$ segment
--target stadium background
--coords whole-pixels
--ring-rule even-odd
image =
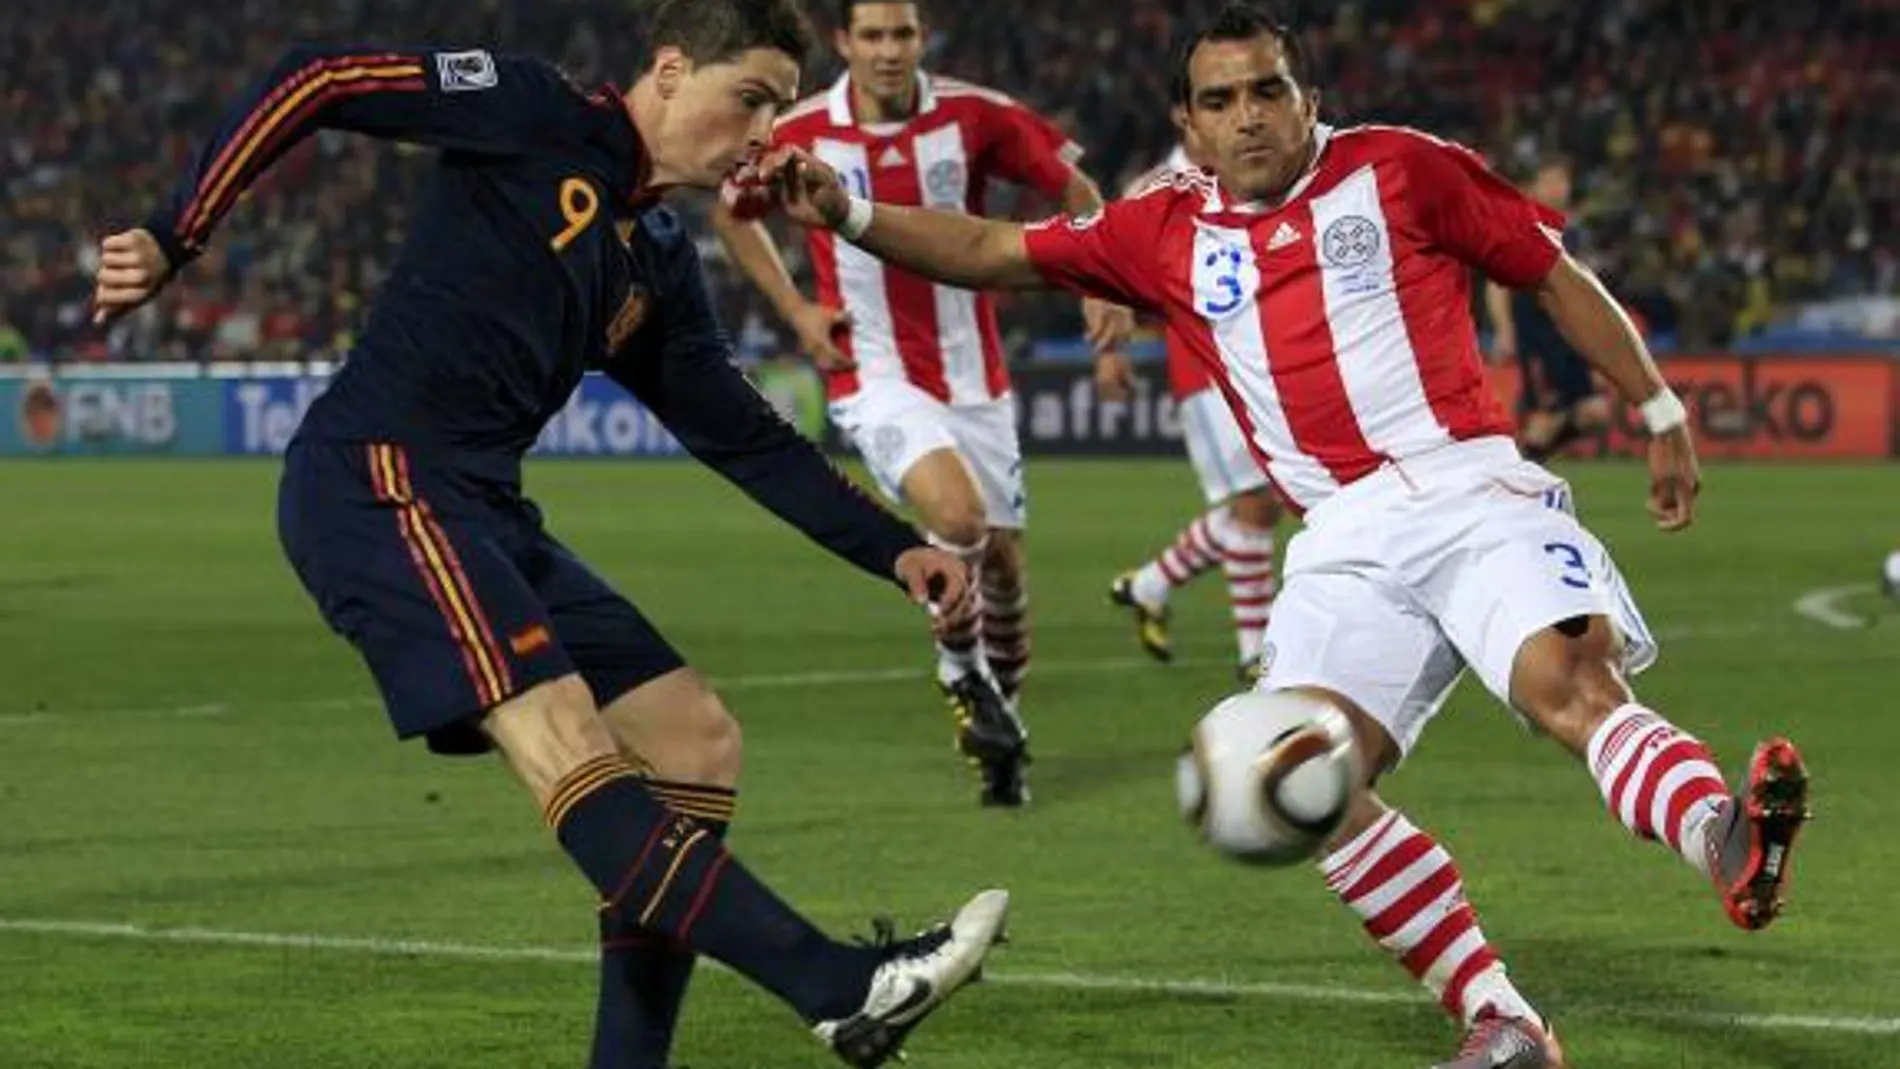
[[[1733,0],[1356,0],[1286,5],[1307,30],[1330,120],[1410,123],[1476,147],[1509,174],[1556,153],[1575,163],[1579,246],[1667,357],[1712,454],[1885,455],[1899,444],[1891,357],[1900,346],[1900,112],[1855,105],[1900,93],[1900,37],[1894,3],[1860,0],[1813,6]],[[281,6],[176,0],[18,0],[0,34],[0,124],[5,150],[0,372],[17,385],[5,390],[0,451],[260,452],[279,447],[310,387],[295,367],[250,385],[179,385],[197,370],[144,367],[150,381],[71,387],[107,363],[308,362],[341,357],[400,238],[407,195],[428,163],[427,154],[344,135],[317,136],[282,161],[224,226],[210,253],[156,303],[106,335],[89,328],[86,303],[97,235],[138,218],[231,97],[291,40],[477,42],[555,57],[581,80],[627,82],[636,71],[635,7],[587,0],[406,0]],[[927,66],[1010,91],[1045,111],[1089,149],[1084,165],[1105,188],[1117,188],[1167,151],[1164,56],[1183,21],[1205,13],[1209,0],[1031,4],[1020,19],[993,3],[942,3],[932,10]],[[1174,450],[1172,409],[1151,366],[1131,410],[1095,403],[1073,300],[1044,294],[1005,298],[1003,314],[1031,452]],[[782,326],[703,237],[723,314],[743,356],[814,433],[823,424],[818,397]],[[547,444],[552,452],[666,453],[670,440],[609,390],[589,394]],[[827,47],[814,58],[806,91],[828,84],[838,65]],[[1049,210],[1031,197],[997,206],[1025,217]],[[1615,432],[1582,450],[1625,449],[1629,435]],[[684,199],[682,210],[700,224],[705,201]]]

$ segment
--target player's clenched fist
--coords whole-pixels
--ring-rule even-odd
[[[170,277],[171,267],[164,253],[151,233],[142,228],[107,236],[101,243],[101,262],[95,285],[93,323],[102,324],[139,306],[154,296]]]
[[[768,154],[758,163],[759,180],[772,189],[786,214],[797,223],[812,228],[835,228],[844,222],[851,202],[835,170],[805,151],[795,147],[783,147]]]
[[[974,610],[968,567],[956,555],[931,547],[919,547],[907,551],[896,559],[895,573],[917,603],[930,606],[935,612],[933,627],[939,634],[967,622]]]

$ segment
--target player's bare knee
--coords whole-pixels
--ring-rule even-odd
[[[1277,524],[1279,517],[1279,504],[1270,491],[1261,489],[1241,493],[1231,499],[1228,506],[1231,517],[1238,524],[1256,533],[1270,533]]]
[[[481,728],[540,803],[545,803],[561,780],[587,762],[617,755],[615,740],[596,707],[591,691],[578,674],[538,685],[498,706],[483,717]]]
[[[1608,620],[1598,615],[1563,621],[1532,636],[1520,650],[1515,661],[1511,686],[1512,702],[1533,724],[1571,751],[1582,755],[1597,727],[1632,697],[1619,665],[1621,654],[1618,638]]]
[[[651,775],[662,780],[730,787],[739,780],[743,743],[741,726],[706,680],[690,668],[682,668],[646,683],[610,702],[603,715],[621,752]]]
[[[693,722],[694,752],[690,759],[697,765],[696,775],[689,782],[731,787],[737,783],[741,769],[743,749],[743,731],[738,721],[727,709],[717,695],[709,692],[706,703],[695,711]]]
[[[949,546],[965,549],[984,545],[988,530],[987,517],[980,502],[959,503],[942,505],[927,521],[930,533]]]

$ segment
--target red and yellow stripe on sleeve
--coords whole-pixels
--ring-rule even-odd
[[[230,208],[249,183],[324,107],[342,98],[376,92],[419,92],[425,90],[424,68],[417,56],[388,53],[318,58],[302,66],[271,89],[250,112],[201,177],[192,197],[179,217],[178,238],[188,248],[201,248],[213,226]]]

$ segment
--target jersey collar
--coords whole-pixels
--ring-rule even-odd
[[[1315,178],[1334,131],[1330,124],[1317,123],[1314,130],[1315,149],[1309,166],[1276,202],[1252,201],[1230,205],[1226,201],[1226,195],[1219,180],[1212,183],[1203,210],[1209,213],[1226,211],[1243,214],[1260,214],[1275,210],[1286,205],[1306,190]]]
[[[829,89],[827,95],[828,119],[834,127],[856,127],[860,125],[855,113],[849,72],[847,70]],[[918,92],[916,115],[922,115],[934,110],[937,100],[931,77],[920,68],[916,77]],[[903,124],[865,124],[863,128],[874,133],[893,130]]]

